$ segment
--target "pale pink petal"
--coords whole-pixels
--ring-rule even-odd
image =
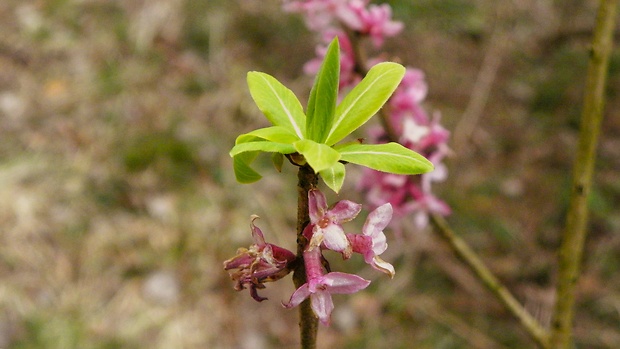
[[[308,192],[309,204],[309,215],[312,223],[315,224],[324,216],[328,208],[324,194],[321,191],[313,189]]]
[[[361,19],[357,13],[354,10],[347,6],[340,6],[336,12],[336,15],[339,20],[351,29],[356,30],[360,30],[364,27]]]
[[[390,203],[386,203],[378,207],[370,213],[363,227],[363,234],[374,238],[384,234],[382,231],[388,225],[392,217],[393,211],[392,207]]]
[[[259,218],[257,215],[252,215],[251,218],[251,226],[252,236],[254,241],[256,245],[260,246],[264,246],[265,244],[264,234],[262,232],[258,227],[254,225],[254,221]]]
[[[291,308],[297,306],[303,302],[310,294],[308,283],[305,283],[300,287],[292,294],[290,299],[288,303],[282,303],[284,307],[289,308]]]
[[[330,293],[326,291],[318,291],[310,296],[311,298],[311,306],[314,312],[322,323],[325,325],[329,325],[330,321],[330,317],[332,312],[334,308],[333,301]]]
[[[427,211],[421,210],[415,214],[414,219],[414,223],[418,229],[425,229],[428,225],[429,220],[428,213]]]
[[[349,250],[349,256],[351,247],[342,227],[338,225],[334,224],[329,224],[326,228],[322,229],[323,235],[323,242],[326,247],[331,250],[339,252],[344,252]]]
[[[333,208],[328,211],[327,215],[330,219],[332,221],[336,223],[342,223],[350,221],[356,217],[359,213],[361,211],[362,205],[348,200],[342,200],[337,202]]]
[[[383,253],[387,249],[388,245],[386,241],[386,237],[384,233],[382,232],[379,234],[375,235],[372,239],[372,250],[374,254],[375,255],[379,255]]]
[[[326,274],[323,278],[323,282],[326,287],[326,291],[330,293],[337,294],[349,294],[354,293],[367,287],[370,283],[370,281],[366,280],[359,276],[351,274],[339,272],[333,272]]]

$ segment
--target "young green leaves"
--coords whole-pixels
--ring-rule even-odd
[[[247,79],[251,95],[258,107],[273,125],[240,135],[230,153],[234,160],[234,168],[237,181],[244,183],[255,182],[262,177],[249,166],[259,152],[269,152],[286,155],[296,159],[295,163],[299,165],[307,164],[322,177],[327,186],[336,192],[341,189],[345,176],[345,163],[353,163],[390,173],[410,175],[423,173],[433,170],[433,164],[420,155],[396,143],[374,145],[357,143],[340,145],[336,144],[367,122],[386,102],[399,84],[405,72],[405,68],[399,64],[388,62],[380,63],[372,67],[364,79],[345,96],[341,103],[337,106],[340,65],[339,44],[336,37],[330,44],[311,91],[305,114],[295,94],[270,75],[258,72],[249,72]]]

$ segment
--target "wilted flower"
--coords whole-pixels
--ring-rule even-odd
[[[311,302],[311,306],[315,314],[324,325],[329,325],[331,313],[334,307],[331,294],[349,294],[354,293],[367,287],[371,282],[356,275],[339,272],[331,272],[323,275],[320,249],[312,249],[304,253],[304,261],[306,272],[307,282],[298,288],[292,295],[288,303],[283,303],[284,306],[288,308],[294,307],[302,303],[306,298],[310,297]]]
[[[236,256],[224,262],[224,270],[236,270],[230,273],[231,278],[236,281],[235,290],[239,291],[249,286],[251,297],[259,302],[268,299],[257,295],[257,289],[265,288],[263,283],[268,282],[275,281],[285,276],[291,271],[290,264],[294,261],[296,257],[294,253],[286,249],[270,243],[266,243],[262,231],[254,225],[254,222],[259,216],[252,216],[251,221],[251,229],[254,242],[248,249],[244,248],[238,249]]]

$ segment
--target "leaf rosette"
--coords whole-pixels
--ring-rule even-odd
[[[260,152],[274,153],[274,164],[281,166],[282,154],[293,163],[302,166],[307,164],[321,177],[328,187],[338,193],[345,179],[345,163],[353,163],[389,173],[412,175],[428,172],[433,169],[433,164],[421,155],[397,143],[377,144],[339,143],[368,121],[385,104],[399,84],[405,73],[405,68],[400,64],[389,62],[380,63],[372,67],[364,78],[337,104],[340,68],[339,44],[336,37],[330,45],[313,84],[305,111],[294,93],[272,76],[259,72],[249,72],[247,78],[250,93],[257,106],[273,126],[258,129],[238,136],[231,152],[236,179],[242,183],[251,183],[261,179],[261,175],[251,168],[251,164]]]

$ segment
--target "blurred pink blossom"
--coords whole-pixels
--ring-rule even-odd
[[[334,37],[338,37],[340,48],[340,74],[339,87],[342,88],[353,85],[360,81],[361,77],[355,73],[355,64],[353,48],[347,35],[342,30],[334,29],[328,29],[323,34],[323,42],[316,47],[316,51],[317,57],[307,62],[304,66],[304,72],[308,75],[316,75],[322,63],[327,50],[328,45]]]
[[[320,32],[339,24],[344,26],[348,29],[357,33],[370,36],[376,47],[381,46],[385,37],[390,37],[399,33],[403,27],[403,23],[392,20],[392,12],[390,6],[386,4],[380,5],[369,4],[369,0],[312,0],[290,1],[284,1],[283,7],[285,11],[303,13],[306,21],[307,27],[314,31]]]

